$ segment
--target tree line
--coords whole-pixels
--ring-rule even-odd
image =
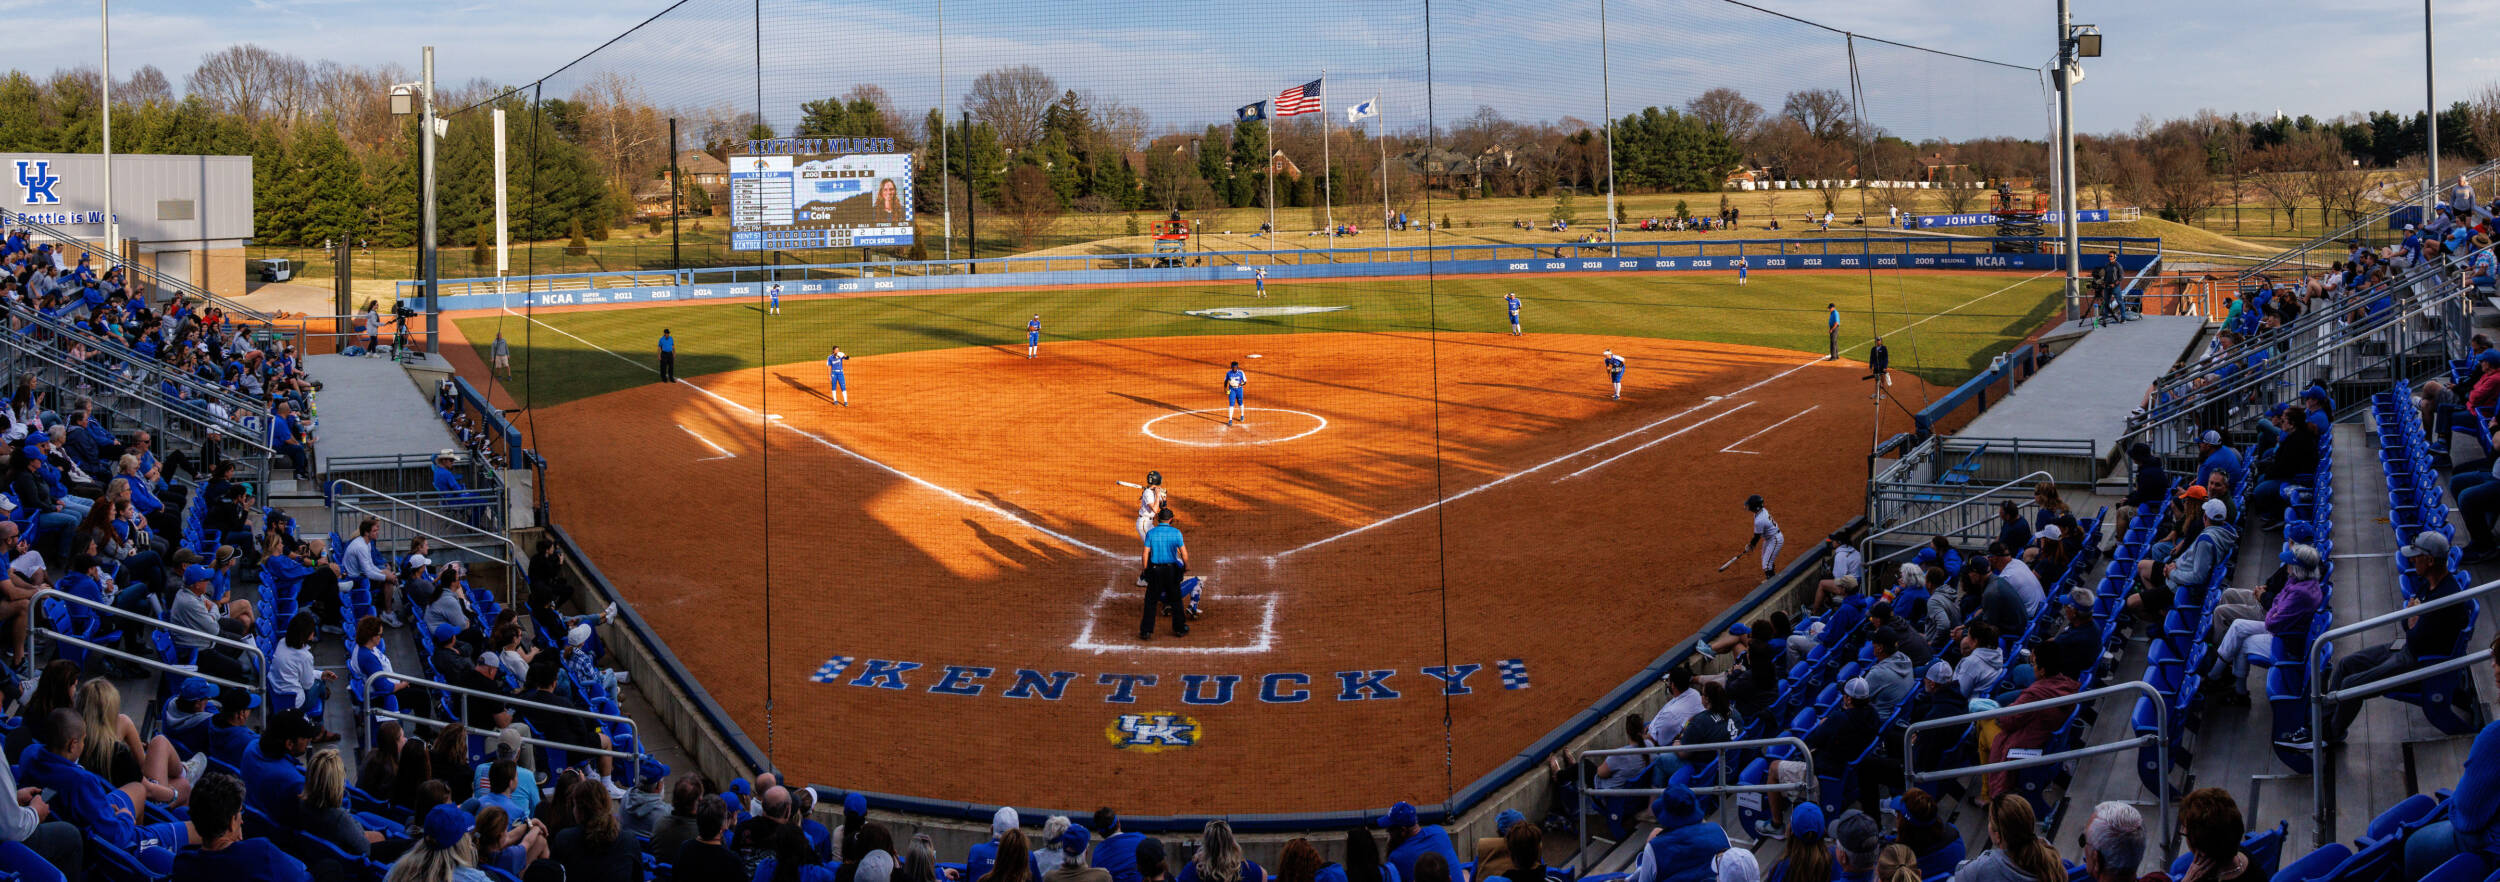
[[[1987,181],[2046,177],[2049,151],[2040,139],[1905,140],[1865,121],[1840,91],[1791,91],[1769,107],[1729,88],[1712,89],[1678,107],[1646,107],[1614,120],[1611,180],[1605,126],[1574,118],[1520,122],[1487,105],[1438,129],[1320,126],[1317,115],[1161,128],[1116,97],[1064,87],[1039,67],[1011,64],[977,76],[949,119],[933,108],[914,115],[873,83],[801,103],[792,136],[888,138],[915,155],[917,208],[935,212],[950,191],[957,206],[1004,214],[1018,239],[1029,242],[1061,214],[1266,207],[1316,210],[1328,193],[1355,218],[1385,190],[1393,210],[1411,211],[1429,186],[1447,198],[1718,190],[1740,170],[1781,178]],[[417,239],[418,156],[414,117],[391,117],[385,97],[392,84],[414,78],[402,67],[311,62],[244,43],[206,55],[177,92],[163,71],[144,66],[113,85],[117,152],[243,154],[254,156],[258,242],[304,245],[341,240],[402,247]],[[439,154],[441,245],[476,245],[493,217],[490,110],[507,111],[511,219],[516,239],[600,238],[635,215],[635,194],[661,186],[677,121],[677,147],[726,155],[775,128],[726,100],[717,107],[661,106],[622,74],[594,74],[561,95],[476,81],[437,91],[450,123]],[[2079,182],[2186,222],[2254,192],[2288,210],[2297,202],[2352,212],[2367,195],[2369,172],[2421,161],[2423,117],[2382,111],[2327,119],[2199,115],[2081,139]],[[89,153],[101,149],[100,78],[93,69],[69,69],[41,78],[19,70],[0,74],[0,150]],[[2442,155],[2475,162],[2500,149],[2500,86],[2441,113]],[[708,209],[706,194],[686,193],[685,203]],[[1946,190],[1948,203],[1973,196]]]

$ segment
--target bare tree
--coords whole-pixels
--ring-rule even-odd
[[[142,66],[133,72],[127,80],[114,86],[115,101],[126,105],[141,106],[153,103],[172,103],[174,99],[170,82],[159,68],[151,64]]]
[[[388,102],[381,99],[392,83],[407,81],[404,69],[393,66],[362,68],[324,61],[312,67],[309,78],[307,114],[329,121],[338,128],[342,139],[351,145],[365,149],[395,144],[404,138],[400,124],[388,113]]]
[[[574,91],[570,99],[580,107],[578,123],[582,145],[598,162],[608,184],[629,189],[637,182],[648,179],[668,162],[667,119],[647,100],[637,83],[616,72],[602,72]]]
[[[2370,186],[2370,171],[2359,167],[2343,148],[2340,142],[2321,133],[2314,133],[2303,137],[2315,137],[2319,146],[2308,158],[2308,166],[2301,171],[2307,191],[2312,199],[2319,203],[2326,217],[2325,224],[2332,227],[2339,210],[2344,218],[2356,217],[2364,194]]]
[[[239,116],[249,123],[273,118],[288,123],[301,107],[309,71],[303,60],[247,43],[228,47],[206,55],[187,81],[186,92],[207,102],[210,107]]]
[[[887,133],[897,141],[897,149],[908,152],[916,147],[918,140],[915,134],[921,128],[917,125],[910,123],[897,104],[882,86],[863,83],[854,86],[841,97],[846,102],[866,101],[878,109],[881,130]]]
[[[998,132],[1002,145],[1015,152],[1028,148],[1041,139],[1044,113],[1061,95],[1061,90],[1052,78],[1036,66],[1018,65],[993,69],[978,76],[963,99],[963,107],[970,112],[975,120],[989,124]]]
[[[1029,250],[1040,235],[1046,231],[1063,211],[1057,194],[1051,187],[1048,175],[1041,167],[1019,163],[1009,173],[1002,191],[999,209],[1010,218],[1018,249]]]
[[[2272,145],[2257,152],[2252,161],[2255,171],[2249,182],[2270,205],[2270,212],[2279,208],[2287,218],[2291,229],[2299,230],[2299,204],[2308,194],[2304,172],[2318,161],[2315,154],[2322,147],[2318,138],[2308,135],[2295,135],[2284,143]]]
[[[1853,135],[1852,113],[1853,108],[1846,96],[1834,89],[1795,90],[1786,96],[1781,112],[1783,116],[1796,121],[1818,140],[1831,141],[1847,139]]]
[[[2222,191],[2217,186],[2203,150],[2192,144],[2176,143],[2158,149],[2150,158],[2151,172],[2149,183],[2155,204],[2179,223],[2193,224],[2220,201]]]
[[[1713,125],[1735,142],[1742,144],[1751,136],[1766,112],[1761,106],[1747,99],[1735,89],[1717,86],[1686,102],[1687,112],[1700,119],[1707,125]]]
[[[1935,182],[1940,187],[1939,196],[1950,213],[1966,213],[1982,191],[1972,184],[1970,166],[1952,163],[1944,168],[1944,180]]]

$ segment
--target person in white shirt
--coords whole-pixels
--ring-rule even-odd
[[[1661,745],[1673,743],[1688,722],[1706,708],[1700,690],[1694,688],[1692,672],[1680,664],[1668,673],[1667,680],[1670,698],[1650,722],[1647,731],[1652,743]]]
[[[271,702],[275,711],[301,711],[313,719],[318,719],[327,694],[327,681],[336,679],[336,672],[318,671],[311,649],[317,632],[317,619],[310,611],[301,611],[288,621],[286,632],[272,659],[269,682]]]
[[[380,603],[381,617],[391,627],[402,627],[406,622],[400,615],[396,596],[397,576],[379,562],[381,557],[377,549],[379,529],[378,518],[366,517],[360,523],[357,536],[349,542],[343,553],[343,562],[347,577],[368,579]]]
[[[2010,554],[2000,555],[1992,554],[1999,546],[1992,545],[1991,563],[2001,562],[1997,574],[2016,587],[2024,603],[2027,615],[2035,618],[2040,614],[2046,603],[2045,591],[2038,577],[2024,561]]]

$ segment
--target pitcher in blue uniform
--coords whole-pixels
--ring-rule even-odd
[[[1246,383],[1246,374],[1241,370],[1239,361],[1230,362],[1230,365],[1224,377],[1225,393],[1228,407],[1228,425],[1243,423],[1246,410],[1244,406],[1244,387]]]
[[[829,392],[828,397],[841,406],[848,406],[845,370],[848,357],[839,346],[835,346],[825,360],[829,371]]]

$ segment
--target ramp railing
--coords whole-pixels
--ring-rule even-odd
[[[126,261],[118,253],[52,226],[37,222],[21,212],[0,210],[0,226],[24,228],[43,238],[85,251],[108,265],[124,269],[126,280],[133,282],[143,281],[154,290],[180,293],[195,303],[215,305],[238,325],[251,325],[255,331],[265,330],[274,333],[291,334],[292,330],[276,324],[269,315],[207,291],[185,280],[163,275],[151,268]]]
[[[373,695],[375,685],[386,680],[458,697],[459,719],[470,719],[468,704],[473,700],[492,701],[504,706],[584,719],[594,724],[605,723],[623,726],[636,745],[641,745],[634,721],[623,716],[539,702],[472,689],[393,671],[377,671],[365,676],[365,695]],[[604,748],[594,744],[582,745],[545,739],[533,732],[520,737],[522,743],[561,750],[571,754],[601,756],[624,761],[616,763],[620,774],[637,780],[640,772],[635,753]],[[369,704],[360,710],[367,722],[390,720],[425,726],[435,730],[446,728],[452,723],[404,710],[392,710]],[[502,737],[503,729],[482,730],[471,729],[473,736]],[[369,726],[359,726],[359,740],[366,740]]]
[[[219,432],[218,448],[223,457],[237,462],[242,476],[257,482],[265,481],[276,453],[263,439],[260,419],[240,413],[235,420],[221,421],[204,408],[187,401],[170,401],[156,387],[98,364],[81,361],[21,333],[0,333],[0,347],[13,374],[31,375],[63,395],[63,410],[82,400],[133,428],[143,428],[157,435],[165,452],[177,450],[204,451],[210,443],[209,432]]]
[[[1972,713],[1912,723],[1907,729],[1903,762],[1905,775],[1912,784],[2066,763],[2073,760],[2133,750],[2146,743],[2155,744],[2163,787],[2168,788],[2171,766],[2168,718],[2169,712],[2159,690],[2146,681],[2138,680],[2079,691],[2070,695]],[[1917,770],[1918,752],[1915,745],[1920,733],[1942,729],[1960,729],[1982,721],[2091,702],[2128,693],[2150,697],[2156,710],[2156,731],[2110,742],[1995,762],[1926,771]],[[2167,793],[2155,793],[2165,865],[2175,854],[2175,829],[2171,819],[2171,800]]]
[[[1925,500],[1910,498],[1878,498],[1872,508],[1878,516],[1873,523],[1886,525],[1858,541],[1861,554],[1870,553],[1878,540],[1942,518],[1947,519],[1927,529],[1925,533],[1961,533],[1976,523],[1993,521],[1998,517],[1996,504],[2002,501],[2030,502],[2030,485],[2038,479],[2055,477],[2046,471],[2033,472],[1956,498],[1939,496]],[[1895,522],[1891,518],[1908,515],[1922,505],[1933,506],[1915,517]],[[1898,555],[1888,555],[1884,558],[1865,560],[1869,567]],[[1878,492],[1892,492],[1879,488]]]
[[[2345,246],[2348,240],[2376,225],[2384,225],[2390,216],[2403,209],[2419,205],[2419,201],[2404,201],[2390,204],[2363,214],[2348,224],[2244,269],[2233,280],[2242,281],[2296,261],[2301,268],[2311,267],[2310,255],[2317,250]],[[2468,169],[2460,175],[2469,178],[2488,176],[2500,171],[2500,158]]]
[[[1732,741],[1707,744],[1620,748],[1584,751],[1579,756],[1602,758],[1616,756],[1679,756],[1692,753],[1708,753],[1717,755],[1715,784],[1687,787],[1695,795],[1733,795],[1804,791],[1815,778],[1814,763],[1811,750],[1801,738],[1789,735],[1768,738]],[[1775,746],[1793,746],[1796,760],[1806,763],[1806,776],[1797,783],[1771,783],[1755,785],[1729,784],[1727,770],[1734,763],[1728,751],[1752,751]],[[1579,844],[1574,861],[1583,860],[1588,852],[1591,805],[1594,798],[1625,796],[1656,796],[1664,791],[1657,788],[1592,788],[1586,763],[1577,768],[1581,798],[1578,808]],[[1719,800],[1715,814],[1722,829],[1729,800]],[[1584,875],[1590,868],[1577,867]]]
[[[201,631],[150,616],[126,610],[51,588],[37,590],[31,599],[29,615],[35,615],[30,634],[173,676],[195,676],[214,684],[258,693],[267,704],[267,653],[255,643]],[[253,668],[261,674],[260,682],[246,683],[208,675],[197,670],[168,664],[161,660],[93,642],[82,635],[64,633],[52,628],[45,613],[47,601],[65,602],[127,622],[133,626],[192,637],[249,654],[254,658]]]
[[[2325,725],[2329,705],[2363,699],[2430,678],[2451,674],[2492,659],[2490,649],[2478,650],[2399,674],[2329,691],[2323,687],[2328,677],[2320,670],[2321,654],[2342,638],[2396,624],[2431,611],[2477,602],[2500,588],[2500,579],[2449,595],[2334,628],[2312,638],[2305,654],[2312,754],[2325,753]],[[2315,757],[2317,772],[2311,776],[2315,809],[2314,844],[2321,845],[2336,838],[2333,833],[2337,811],[2337,779],[2322,757]]]
[[[501,512],[495,499],[476,492],[419,494],[408,496],[386,494],[347,480],[330,482],[332,530],[342,536],[356,536],[356,525],[363,517],[373,517],[382,529],[378,544],[403,549],[419,537],[429,541],[437,561],[466,560],[500,565],[504,571],[507,602],[517,598],[521,556],[517,543],[500,530]]]

